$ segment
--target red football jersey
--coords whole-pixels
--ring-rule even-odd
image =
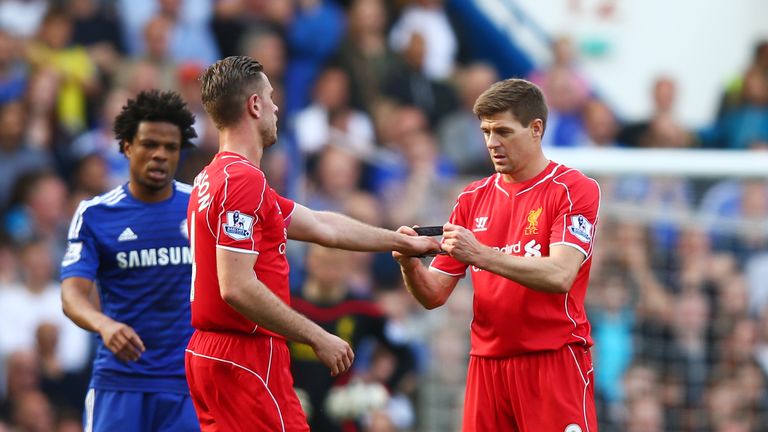
[[[497,174],[471,184],[459,195],[450,219],[451,223],[470,229],[481,243],[507,254],[535,258],[549,255],[550,247],[559,244],[571,246],[583,252],[585,259],[568,294],[553,294],[536,291],[498,275],[474,267],[470,270],[474,288],[474,316],[471,327],[471,355],[491,357],[505,357],[538,351],[559,349],[567,344],[576,343],[591,346],[590,326],[585,311],[584,302],[591,265],[592,248],[598,216],[600,192],[597,182],[574,169],[550,162],[546,169],[530,180],[519,183],[507,183]],[[463,277],[466,271],[466,265],[446,255],[438,255],[431,264],[432,269],[454,276]]]
[[[295,206],[294,202],[282,197],[270,188],[262,171],[241,155],[229,152],[220,152],[213,160],[195,179],[188,207],[188,222],[193,259],[191,302],[192,324],[195,329],[213,331],[258,332],[279,336],[258,326],[228,305],[221,297],[217,274],[216,247],[242,253],[258,255],[254,268],[255,276],[286,303],[290,305],[290,297],[288,277],[289,267],[286,256],[287,228]]]

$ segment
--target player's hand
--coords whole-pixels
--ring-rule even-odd
[[[127,325],[110,319],[100,326],[98,330],[105,345],[119,360],[126,361],[137,361],[145,349],[143,342],[134,329]]]
[[[320,361],[331,370],[331,375],[334,376],[341,374],[350,368],[354,360],[354,354],[348,343],[342,339],[325,331],[320,339],[313,344],[312,347]]]
[[[439,253],[442,249],[440,244],[435,238],[424,236],[419,236],[413,228],[405,226],[401,226],[397,231],[398,233],[405,234],[406,240],[406,244],[393,252],[393,257],[399,262],[407,258]]]
[[[397,262],[402,264],[409,260],[411,257],[404,254],[398,251],[393,251],[392,254],[393,257]],[[396,232],[410,236],[417,237],[418,235],[414,229],[410,227],[406,226],[401,226]]]
[[[471,265],[475,264],[474,260],[487,248],[479,242],[471,231],[461,226],[447,223],[443,227],[443,249],[448,255],[465,264]]]

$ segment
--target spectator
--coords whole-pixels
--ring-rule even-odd
[[[372,121],[365,113],[352,108],[349,103],[349,78],[343,69],[332,66],[325,69],[320,75],[315,85],[313,99],[310,105],[297,113],[294,120],[294,131],[299,149],[304,153],[309,154],[316,153],[331,141],[341,144],[356,152],[369,153],[373,149],[374,141],[374,133]]]
[[[392,66],[397,60],[397,56],[388,46],[385,33],[388,19],[386,7],[382,0],[354,0],[351,5],[348,12],[349,29],[342,42],[339,54],[340,62],[349,75],[351,83],[351,102],[354,107],[364,110],[370,114],[373,110],[376,102],[381,96],[381,88]]]
[[[311,88],[325,64],[337,51],[346,27],[346,21],[343,12],[335,3],[321,0],[302,0],[297,2],[295,13],[286,28],[288,50],[291,54],[286,70],[284,84],[286,93],[285,100],[284,117],[290,118],[310,102]]]
[[[413,39],[414,34],[420,34],[424,45],[423,73],[427,79],[437,81],[447,80],[451,76],[458,51],[458,44],[455,33],[450,23],[443,4],[443,0],[413,0],[402,12],[390,33],[390,44],[396,52],[402,53],[408,51]]]
[[[584,128],[584,141],[583,145],[591,147],[612,148],[624,146],[618,140],[619,125],[612,111],[605,103],[597,99],[592,99],[586,102],[582,112]]]
[[[98,155],[107,165],[107,174],[104,179],[109,187],[114,187],[128,181],[128,164],[124,156],[119,152],[112,130],[114,123],[114,119],[121,109],[124,103],[128,98],[128,93],[124,88],[114,87],[107,94],[101,106],[97,126],[74,138],[70,147],[70,158],[80,161],[92,154]]]
[[[18,54],[18,44],[7,31],[0,30],[0,104],[6,104],[23,98],[28,82],[28,68],[26,64]]]
[[[29,145],[26,136],[28,132],[27,124],[27,108],[20,100],[0,105],[0,209],[7,207],[11,200],[13,189],[20,177],[26,173],[52,167],[52,158],[46,153]]]
[[[33,240],[22,247],[20,255],[23,289],[0,291],[0,358],[16,351],[30,351],[36,349],[36,332],[42,324],[53,324],[59,333],[61,342],[56,345],[56,358],[64,371],[79,372],[83,370],[88,362],[90,339],[87,334],[68,321],[61,310],[60,289],[54,278],[55,270],[45,243],[39,240]]]
[[[455,108],[457,98],[452,88],[443,82],[439,82],[431,78],[425,73],[426,39],[422,33],[414,31],[410,35],[401,53],[401,60],[393,66],[383,84],[382,94],[400,104],[417,106],[426,113],[432,127],[436,125]]]
[[[488,156],[482,134],[478,132],[480,121],[472,110],[474,103],[483,91],[499,79],[495,70],[491,66],[480,63],[476,63],[459,70],[457,81],[461,104],[442,120],[438,126],[437,131],[439,138],[441,153],[445,154],[456,167],[460,174],[480,176],[488,172]]]
[[[87,106],[89,97],[97,95],[100,87],[97,78],[95,65],[84,48],[78,45],[71,45],[72,40],[73,24],[72,20],[63,10],[52,9],[44,16],[37,38],[29,45],[27,53],[30,63],[39,71],[47,71],[54,74],[56,81],[56,117],[66,131],[70,133],[82,132],[87,126]]]
[[[18,242],[28,241],[34,238],[39,238],[47,243],[48,248],[54,260],[58,261],[63,254],[62,241],[66,227],[65,215],[66,201],[66,187],[61,179],[51,172],[32,172],[17,181],[17,199],[16,204],[6,215],[4,223],[7,232],[11,233],[14,240]]]
[[[295,309],[320,325],[328,331],[348,341],[357,354],[357,360],[354,371],[334,378],[323,372],[325,368],[307,346],[289,341],[292,359],[291,366],[296,386],[303,389],[309,394],[314,413],[310,421],[310,426],[313,430],[332,431],[342,431],[341,427],[332,421],[325,410],[325,400],[332,386],[346,384],[353,375],[364,375],[387,386],[394,392],[400,383],[414,367],[414,360],[409,348],[389,330],[386,318],[377,304],[369,299],[356,297],[350,294],[347,278],[350,252],[310,245],[306,260],[307,277],[299,294],[292,297],[292,304]],[[384,372],[376,360],[384,358],[392,362]],[[388,354],[376,353],[383,348]]]

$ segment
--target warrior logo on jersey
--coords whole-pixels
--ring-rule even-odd
[[[489,218],[487,216],[483,217],[476,217],[475,220],[475,227],[473,230],[474,232],[485,231],[488,229],[487,224]]]
[[[587,243],[590,243],[592,239],[591,237],[592,225],[583,215],[575,215],[571,217],[571,224],[568,228],[571,233],[580,240]]]
[[[537,209],[533,209],[529,212],[527,217],[528,225],[525,229],[524,234],[527,235],[533,235],[538,234],[538,220],[542,212],[542,207],[538,207]]]
[[[223,225],[224,233],[235,240],[242,240],[251,238],[252,234],[252,229],[255,217],[243,214],[238,210],[233,211],[226,212],[226,223]]]

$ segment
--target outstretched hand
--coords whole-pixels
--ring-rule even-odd
[[[414,257],[438,253],[442,251],[440,243],[435,238],[424,236],[419,236],[413,228],[405,226],[401,226],[397,231],[406,237],[406,245],[393,252],[393,258],[399,262]]]

